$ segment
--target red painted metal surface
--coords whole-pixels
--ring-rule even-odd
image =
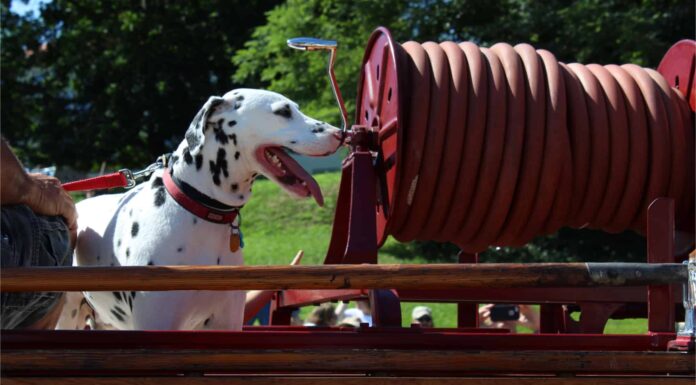
[[[478,303],[465,303],[461,302],[457,304],[457,327],[479,327],[478,307]],[[461,251],[458,256],[459,262],[462,263],[478,263],[478,254],[472,254]]]
[[[696,41],[684,39],[678,42],[670,48],[661,61],[657,69],[664,77],[671,87],[677,88],[688,101],[692,111],[696,111]]]
[[[650,206],[648,212],[648,262],[657,263],[668,261],[673,262],[675,258],[674,253],[674,203],[672,199],[658,198]],[[648,289],[648,329],[652,332],[673,332],[675,323],[674,307],[670,305],[674,302],[673,293],[674,289],[669,285],[650,285]]]
[[[395,198],[399,193],[397,180],[401,179],[400,170],[397,166],[403,156],[404,144],[400,134],[404,111],[402,102],[408,95],[399,82],[404,80],[397,75],[405,69],[403,49],[399,45],[394,43],[387,28],[380,27],[373,34],[367,44],[362,66],[361,79],[358,84],[358,97],[356,113],[356,124],[369,127],[379,133],[380,165],[379,181],[381,192],[376,208],[377,224],[377,239],[380,245],[385,241],[388,233],[387,225],[395,210],[393,205]]]
[[[122,348],[183,349],[214,349],[218,348],[239,349],[290,349],[299,348],[314,349],[335,347],[360,349],[367,348],[394,349],[459,349],[490,350],[518,350],[523,347],[527,350],[574,350],[597,351],[607,350],[624,351],[665,351],[668,343],[676,338],[675,333],[652,333],[644,335],[553,334],[511,334],[485,329],[475,332],[452,329],[396,328],[365,328],[353,329],[290,327],[280,330],[276,328],[250,327],[241,332],[212,331],[4,331],[0,348],[5,349],[114,349]]]
[[[374,135],[367,131],[363,127],[353,126],[354,133],[352,139],[352,152],[344,162],[342,176],[334,221],[335,225],[333,229],[331,241],[324,264],[338,264],[377,263],[376,219],[373,211],[377,201],[375,188],[377,181],[371,152],[369,150],[369,142],[373,140]]]

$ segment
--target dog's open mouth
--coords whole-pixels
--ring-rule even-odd
[[[267,176],[279,183],[284,188],[290,192],[300,197],[306,197],[313,196],[318,205],[323,206],[323,196],[319,186],[315,179],[306,171],[291,157],[287,153],[283,148],[274,146],[261,146],[256,151],[256,157],[260,164],[268,172]]]

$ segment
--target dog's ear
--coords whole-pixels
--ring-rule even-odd
[[[216,108],[224,102],[223,98],[216,96],[211,96],[200,110],[198,111],[185,134],[185,138],[187,142],[189,151],[194,157],[200,151],[205,141],[205,131],[207,128],[207,123],[210,116],[215,112]]]

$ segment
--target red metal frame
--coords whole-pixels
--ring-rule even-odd
[[[608,350],[623,351],[666,351],[669,342],[675,338],[675,333],[650,333],[643,335],[552,334],[509,334],[502,330],[480,329],[442,329],[375,327],[353,329],[349,328],[271,327],[247,327],[241,332],[217,331],[12,331],[3,331],[2,349],[99,349],[140,348],[215,349],[219,348],[238,349],[312,349],[338,347],[350,349],[377,348],[383,349],[502,350],[575,350],[598,351]]]

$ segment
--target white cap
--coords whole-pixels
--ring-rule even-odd
[[[418,306],[413,309],[412,314],[412,318],[413,320],[417,320],[426,315],[432,318],[432,311],[429,307],[425,306]]]

